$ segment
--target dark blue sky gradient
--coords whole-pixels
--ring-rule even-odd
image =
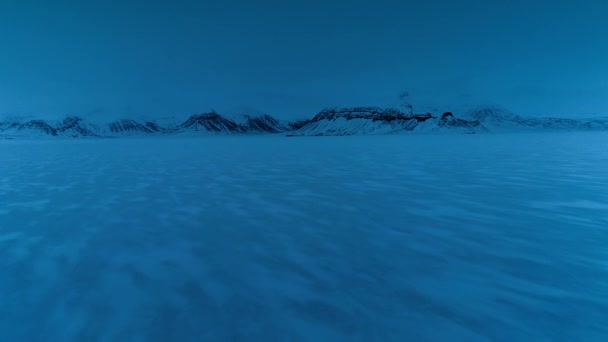
[[[451,110],[465,104],[500,104],[523,115],[607,115],[608,108],[608,1],[470,0],[401,1],[393,0],[359,1],[279,0],[163,1],[24,1],[3,1],[0,6],[0,115],[28,115],[60,117],[66,114],[109,116],[190,114],[214,108],[221,112],[263,111],[282,118],[310,117],[323,107],[347,105],[396,105],[399,91],[409,89],[414,103],[421,109]]]

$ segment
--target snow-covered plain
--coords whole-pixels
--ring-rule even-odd
[[[374,341],[608,341],[608,133],[536,133],[532,134],[332,137],[285,138],[281,136],[66,140],[1,140],[0,150],[0,341],[203,341],[214,340],[293,341]]]

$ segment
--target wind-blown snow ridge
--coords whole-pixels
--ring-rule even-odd
[[[499,107],[481,107],[471,110],[461,117],[457,117],[449,111],[438,117],[428,113],[420,114],[407,114],[392,108],[366,107],[347,107],[323,109],[311,119],[291,122],[281,121],[267,114],[254,116],[245,115],[238,120],[224,117],[214,111],[207,113],[192,115],[183,122],[169,125],[156,122],[130,119],[123,119],[103,124],[95,124],[76,116],[66,117],[63,121],[27,120],[22,122],[18,120],[0,121],[0,137],[112,137],[137,135],[206,134],[272,134],[285,133],[289,136],[329,136],[391,134],[458,133],[471,134],[489,132],[549,130],[608,130],[608,118],[582,119],[548,118],[524,118]]]

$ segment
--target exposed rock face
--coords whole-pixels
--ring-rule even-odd
[[[4,131],[5,130],[18,127],[20,124],[17,122],[0,122],[0,132]]]
[[[467,133],[474,133],[480,129],[486,132],[486,129],[482,126],[480,122],[476,120],[474,121],[470,121],[462,119],[456,118],[451,112],[447,112],[442,115],[437,124],[439,128],[458,129],[463,129]]]
[[[67,117],[59,124],[57,128],[57,132],[63,135],[75,137],[90,137],[99,136],[98,130],[94,130],[84,125],[83,119],[79,117]]]
[[[44,121],[40,120],[31,120],[23,122],[14,121],[8,122],[4,122],[0,123],[0,133],[4,135],[14,135],[25,136],[30,135],[34,136],[57,135],[57,130],[53,127]]]
[[[43,133],[48,135],[57,136],[57,128],[53,127],[46,122],[42,120],[32,120],[24,123],[18,126],[17,128],[19,131],[23,131],[30,130],[36,132]]]
[[[316,122],[324,120],[335,120],[341,118],[348,120],[359,119],[363,119],[375,121],[381,121],[390,122],[398,120],[403,120],[405,121],[414,120],[418,122],[423,122],[433,117],[431,114],[419,114],[409,115],[392,108],[386,109],[375,107],[353,107],[351,108],[338,108],[326,109],[318,113],[311,121]]]
[[[164,129],[154,122],[146,121],[145,123],[144,121],[144,126],[151,132],[155,133],[158,132],[162,132]]]
[[[109,131],[115,134],[125,134],[148,133],[156,133],[162,130],[155,124],[151,122],[147,122],[141,123],[137,121],[128,119],[124,119],[113,122],[108,125]]]
[[[310,118],[305,120],[303,120],[291,122],[288,123],[289,128],[293,130],[297,130],[303,127],[311,122]]]
[[[384,109],[376,107],[354,107],[350,108],[337,108],[327,109],[320,112],[309,122],[298,128],[289,135],[312,135],[316,136],[329,135],[354,135],[377,134],[392,134],[405,131],[411,131],[417,128],[421,124],[433,119],[432,114],[417,114],[411,115],[403,113],[395,109]]]
[[[183,123],[176,128],[179,130],[184,130],[203,131],[215,133],[237,133],[242,132],[242,128],[235,122],[224,118],[214,112],[197,115],[193,115]]]
[[[260,133],[276,133],[283,132],[287,130],[278,120],[273,117],[269,115],[263,115],[259,116],[246,116],[246,121],[240,125],[243,132]]]

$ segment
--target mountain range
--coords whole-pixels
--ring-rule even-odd
[[[473,134],[491,132],[549,130],[608,130],[608,118],[582,119],[550,118],[524,118],[499,107],[481,107],[468,111],[461,118],[448,111],[441,115],[404,113],[396,109],[373,107],[326,108],[309,120],[291,121],[279,120],[269,115],[243,116],[236,119],[226,118],[215,112],[192,115],[183,122],[171,124],[163,124],[153,121],[123,119],[101,124],[91,122],[79,117],[71,116],[59,121],[39,120],[16,120],[0,121],[0,136],[7,138],[56,136],[73,137],[114,137],[138,135],[231,134],[284,134],[288,136],[329,136],[434,133],[454,133]]]

